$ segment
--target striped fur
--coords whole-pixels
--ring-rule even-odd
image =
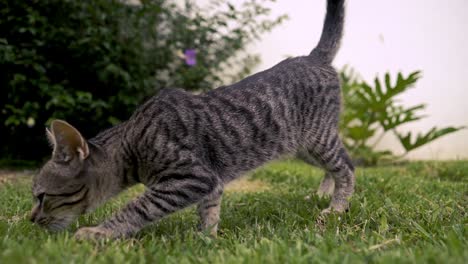
[[[190,94],[180,89],[166,89],[140,106],[128,121],[103,132],[88,141],[84,140],[76,129],[62,121],[55,121],[49,134],[54,145],[54,155],[34,179],[33,193],[39,199],[32,216],[33,221],[53,229],[63,228],[79,214],[89,211],[126,188],[140,182],[147,186],[147,191],[98,227],[80,229],[77,234],[78,238],[97,237],[127,237],[133,235],[146,225],[183,208],[196,204],[201,218],[201,227],[215,234],[219,220],[221,195],[225,184],[266,162],[288,155],[297,155],[308,163],[322,167],[326,172],[326,176],[319,190],[319,195],[332,195],[330,207],[325,212],[332,210],[342,212],[348,208],[348,199],[354,191],[354,167],[338,135],[338,124],[340,109],[340,86],[337,73],[330,64],[337,51],[343,30],[344,0],[329,0],[323,33],[318,45],[309,56],[287,59],[270,69],[251,76],[237,83],[197,95]]]

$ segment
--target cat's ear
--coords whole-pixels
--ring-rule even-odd
[[[52,149],[55,148],[56,143],[55,138],[53,134],[49,129],[49,128],[46,127],[46,136],[48,140],[49,144],[52,148]]]
[[[86,159],[89,155],[89,149],[88,145],[86,141],[78,131],[78,130],[66,122],[61,120],[53,120],[51,126],[51,130],[47,130],[47,136],[50,142],[54,147],[52,158],[55,160],[63,162],[67,162],[75,158],[82,160]]]

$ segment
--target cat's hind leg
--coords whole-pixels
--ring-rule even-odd
[[[325,173],[325,175],[316,193],[320,198],[325,197],[331,196],[333,193],[335,184],[333,176],[329,173]],[[313,156],[306,150],[307,151],[302,151],[298,153],[297,157],[310,165],[322,168],[321,164],[315,160],[314,156]]]
[[[208,195],[204,198],[198,203],[197,211],[199,215],[200,219],[200,225],[199,227],[200,231],[208,231],[212,237],[217,237],[218,224],[220,220],[220,216],[221,202],[222,197],[223,189],[220,184],[212,193]]]
[[[334,191],[335,186],[335,182],[333,176],[329,173],[325,173],[324,179],[322,181],[317,191],[317,195],[322,198],[323,197],[327,197],[332,195]]]
[[[332,211],[341,212],[346,211],[350,205],[348,201],[354,191],[355,180],[354,167],[348,154],[341,140],[338,135],[333,135],[325,142],[327,143],[314,144],[301,153],[300,157],[303,157],[303,160],[310,163],[311,158],[314,162],[310,164],[317,164],[326,171],[326,175],[319,188],[318,194],[331,194],[331,202],[329,207],[321,212],[324,213],[328,213]]]

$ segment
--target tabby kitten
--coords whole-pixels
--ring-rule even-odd
[[[318,195],[332,195],[331,203],[324,213],[332,211],[343,212],[348,208],[348,199],[354,191],[354,168],[338,134],[338,124],[340,109],[340,85],[338,76],[331,63],[337,52],[343,29],[344,13],[344,0],[328,0],[323,32],[317,47],[307,56],[288,59],[268,70],[258,73],[232,85],[219,88],[200,95],[194,95],[179,89],[166,89],[139,107],[128,121],[102,132],[88,141],[73,127],[64,121],[54,120],[46,134],[53,146],[53,153],[51,158],[33,179],[33,193],[37,201],[31,216],[32,221],[51,230],[63,229],[81,214],[88,212],[125,189],[137,183],[142,183],[147,186],[146,191],[113,216],[97,226],[81,228],[76,233],[76,238],[123,237],[132,236],[144,227],[175,211],[197,203],[202,227],[215,235],[220,217],[220,202],[225,184],[266,162],[291,154],[297,155],[308,163],[321,166],[327,173],[318,191]]]

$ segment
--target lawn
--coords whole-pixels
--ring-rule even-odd
[[[265,263],[354,263],[359,262],[382,263],[468,263],[467,211],[468,205],[468,161],[442,162],[418,162],[400,166],[358,169],[356,194],[352,198],[350,212],[341,216],[331,215],[323,222],[317,221],[320,210],[328,205],[327,199],[320,199],[314,193],[322,177],[320,171],[297,161],[285,161],[271,164],[252,173],[241,181],[233,184],[224,196],[219,238],[215,239],[196,231],[197,218],[193,208],[175,214],[145,229],[133,239],[105,242],[78,242],[73,239],[73,232],[80,226],[95,225],[125,203],[129,199],[142,191],[143,187],[133,188],[94,213],[83,217],[67,232],[49,233],[31,224],[28,220],[32,199],[30,191],[30,176],[0,176],[0,263],[144,263]]]

